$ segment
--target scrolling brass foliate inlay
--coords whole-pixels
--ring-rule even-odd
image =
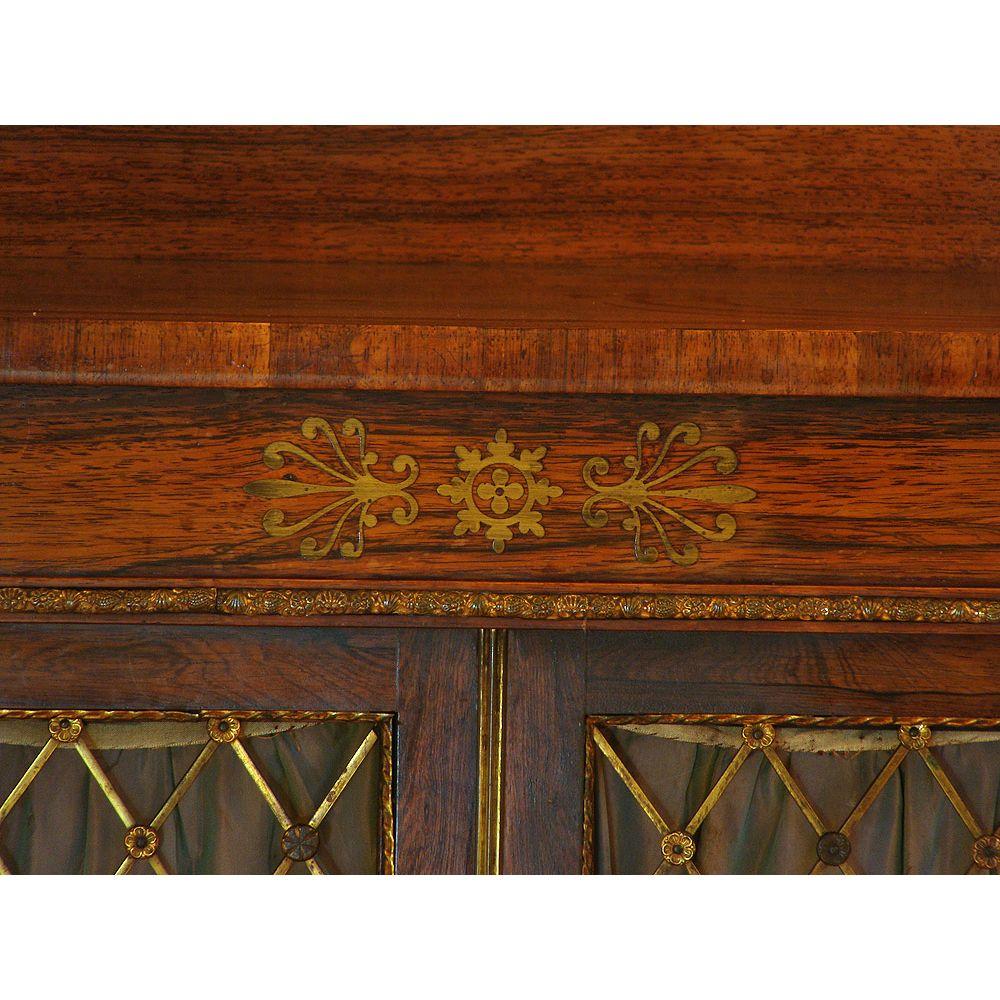
[[[631,476],[616,484],[603,484],[596,481],[595,476],[605,477],[610,471],[610,463],[600,455],[589,459],[583,467],[583,480],[594,492],[584,503],[582,511],[583,521],[590,527],[604,527],[608,522],[608,512],[601,507],[606,504],[622,504],[629,512],[622,522],[622,530],[633,533],[634,558],[643,563],[652,563],[659,557],[656,548],[643,545],[644,521],[653,527],[665,553],[672,562],[681,566],[690,566],[700,557],[696,543],[688,542],[679,550],[671,543],[664,526],[664,519],[672,520],[706,540],[722,542],[733,538],[737,527],[735,518],[728,512],[717,514],[714,529],[698,523],[677,509],[676,501],[692,500],[718,506],[747,502],[756,496],[756,491],[741,486],[721,485],[669,487],[667,483],[703,462],[715,461],[715,471],[721,475],[729,475],[737,469],[737,455],[727,446],[711,446],[658,475],[671,449],[678,440],[690,447],[697,446],[701,438],[701,430],[691,422],[679,423],[671,429],[659,451],[646,470],[642,472],[644,441],[655,442],[660,438],[660,428],[652,422],[643,422],[637,430],[635,455],[626,455],[622,461]]]
[[[392,522],[403,527],[412,524],[419,511],[417,502],[408,489],[419,476],[419,465],[410,455],[398,455],[392,462],[392,471],[407,476],[400,482],[387,482],[376,477],[371,470],[378,460],[377,453],[368,450],[365,425],[355,417],[345,420],[342,426],[343,436],[358,438],[358,457],[356,463],[349,459],[336,433],[326,420],[312,416],[303,422],[301,431],[306,440],[314,441],[321,434],[333,451],[335,460],[331,465],[290,441],[274,441],[263,450],[263,462],[269,469],[277,470],[285,466],[286,456],[293,456],[328,476],[333,482],[303,482],[290,473],[281,478],[258,480],[243,487],[249,495],[266,499],[284,499],[318,495],[334,495],[334,499],[309,515],[291,523],[286,523],[286,513],[279,509],[271,509],[264,515],[262,526],[268,535],[279,538],[294,536],[330,515],[338,516],[324,544],[311,534],[301,540],[299,550],[301,557],[318,560],[329,554],[350,518],[356,515],[356,538],[343,541],[339,546],[339,554],[345,558],[359,558],[364,550],[366,529],[376,526],[377,518],[371,509],[383,501],[394,499],[399,503],[391,512]]]
[[[514,457],[514,446],[508,442],[506,429],[498,429],[493,440],[487,444],[485,458],[478,448],[469,450],[462,446],[455,447],[459,470],[466,476],[454,476],[450,483],[439,486],[437,492],[462,508],[457,514],[458,522],[454,530],[456,536],[478,532],[486,525],[486,538],[491,541],[494,553],[502,553],[507,542],[513,538],[513,528],[540,538],[544,536],[541,511],[535,509],[562,495],[563,488],[549,485],[548,479],[535,476],[541,472],[546,448],[522,449],[518,458]]]

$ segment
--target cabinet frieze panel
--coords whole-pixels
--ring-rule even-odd
[[[1000,418],[989,402],[705,397],[525,396],[391,393],[22,388],[5,390],[0,411],[0,576],[16,586],[106,578],[164,590],[188,580],[238,588],[280,581],[392,592],[437,588],[465,593],[503,591],[510,583],[539,594],[597,590],[622,594],[719,587],[749,596],[755,587],[882,595],[904,586],[937,596],[986,597],[1000,575],[1000,473],[987,457],[1000,448]]]

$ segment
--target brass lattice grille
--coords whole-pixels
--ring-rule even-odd
[[[168,712],[94,711],[72,712],[7,710],[0,713],[0,719],[48,719],[48,739],[0,805],[0,829],[58,751],[75,753],[122,824],[121,861],[114,873],[127,874],[140,862],[147,862],[155,874],[170,874],[161,856],[163,829],[218,752],[232,753],[277,824],[281,857],[273,874],[287,874],[299,863],[311,874],[326,874],[323,823],[359,770],[377,747],[375,760],[377,792],[379,871],[390,875],[394,869],[393,796],[393,741],[392,716],[375,713],[299,712]],[[146,815],[130,807],[128,789],[123,788],[92,738],[91,726],[108,722],[125,723],[183,722],[199,727],[205,742],[158,809]],[[334,781],[306,812],[290,808],[288,789],[283,789],[259,764],[246,731],[247,725],[268,722],[293,725],[314,724],[352,724],[363,735]],[[13,866],[0,855],[0,874],[12,874]],[[305,793],[299,780],[296,797],[301,804]]]
[[[852,855],[852,839],[859,825],[895,778],[901,782],[904,764],[909,761],[925,769],[948,804],[938,801],[933,807],[953,812],[962,824],[967,845],[966,872],[997,874],[1000,869],[1000,826],[996,826],[996,815],[979,816],[941,761],[942,748],[935,747],[935,732],[1000,728],[1000,719],[945,719],[839,718],[780,716],[672,716],[590,717],[587,728],[584,816],[583,871],[590,874],[597,870],[595,855],[598,783],[608,768],[625,789],[656,832],[659,849],[657,858],[650,856],[647,871],[657,874],[676,872],[701,873],[699,839],[707,821],[749,761],[755,757],[763,770],[771,769],[793,806],[792,812],[811,827],[815,852],[801,873],[819,874],[834,871],[855,875],[859,869]],[[828,822],[835,814],[816,805],[816,795],[809,795],[787,760],[800,755],[785,753],[783,734],[813,729],[829,733],[833,729],[883,729],[892,725],[891,742],[896,745],[883,762],[838,823]],[[653,782],[643,776],[620,746],[625,737],[651,739],[641,735],[643,727],[669,726],[710,725],[723,734],[724,741],[714,746],[737,745],[723,767],[720,759],[706,793],[691,795],[694,784],[689,778],[683,799],[690,804],[686,815],[671,815],[658,803]],[[849,754],[826,754],[841,764]],[[742,829],[743,836],[771,834]],[[748,802],[758,792],[757,785],[746,794]],[[983,744],[993,754],[1000,743]],[[1000,804],[1000,784],[992,794]]]

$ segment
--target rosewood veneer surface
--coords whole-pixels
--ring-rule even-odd
[[[1000,718],[1000,128],[110,128],[0,129],[0,709],[287,708],[393,713],[397,871],[473,872],[494,849],[507,872],[579,872],[587,715],[753,713]],[[366,479],[273,459],[275,442],[291,442],[329,463],[331,446],[310,418],[325,419],[360,465],[356,419],[364,426],[371,474],[391,485],[416,462],[412,519],[400,495],[381,496],[361,537],[352,519],[326,557],[312,560],[305,537],[328,538],[329,520],[281,538],[281,526],[318,508],[326,486]],[[535,467],[536,519],[497,547],[481,525],[463,534],[454,479],[492,444]],[[675,426],[685,425],[660,474],[710,447],[712,456],[669,479],[686,516],[710,534],[736,522],[731,538],[714,542],[660,511],[669,544],[699,557],[672,560],[651,521],[635,546],[626,490],[587,515],[595,465],[599,483],[619,483],[647,468]],[[471,483],[484,511],[524,501],[493,471]],[[487,661],[479,627],[510,626],[505,658]]]

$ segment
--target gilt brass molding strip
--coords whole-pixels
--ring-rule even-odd
[[[543,620],[711,620],[1000,624],[1000,600],[909,597],[667,594],[509,593],[489,591],[304,588],[46,588],[0,587],[0,613],[108,615],[153,614],[215,614],[223,616],[288,617],[365,615]]]
[[[491,629],[480,630],[479,663],[479,741],[478,776],[477,874],[501,874],[501,837],[503,810],[503,764],[505,679],[507,651],[507,634],[504,629]]]

